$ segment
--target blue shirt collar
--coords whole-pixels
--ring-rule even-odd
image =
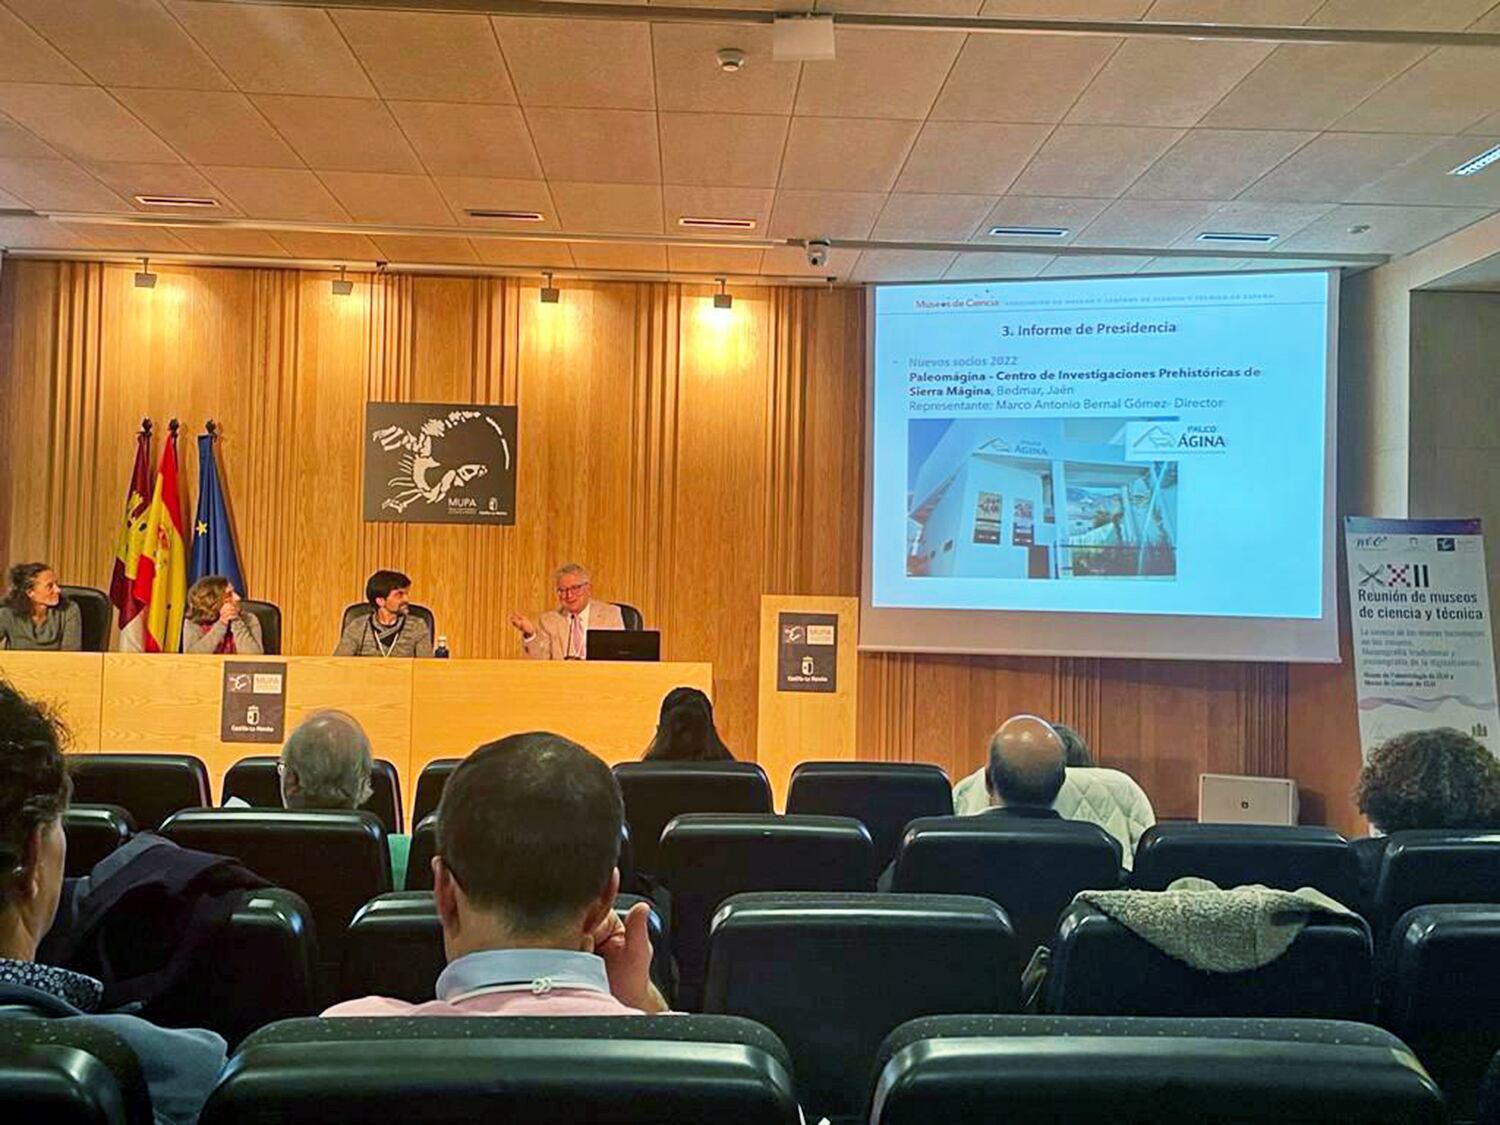
[[[448,964],[437,980],[435,989],[436,999],[452,1002],[478,991],[511,990],[549,991],[555,988],[591,990],[608,994],[610,990],[605,963],[598,956],[580,951],[529,948],[522,949],[483,950],[468,954]]]

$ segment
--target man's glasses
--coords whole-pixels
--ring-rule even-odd
[[[560,586],[556,588],[556,594],[561,598],[568,598],[579,594],[584,590],[588,588],[589,583],[583,583],[573,586]]]

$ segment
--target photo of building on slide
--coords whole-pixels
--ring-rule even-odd
[[[1110,418],[1021,420],[913,419],[908,422],[908,494],[907,575],[940,577],[1079,579],[1102,577],[1173,581],[1177,572],[1177,496],[1179,468],[1176,460],[1127,460],[1126,425],[1142,419]],[[1149,427],[1136,438],[1137,444],[1150,439]]]

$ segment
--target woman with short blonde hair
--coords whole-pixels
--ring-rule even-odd
[[[264,652],[260,623],[253,615],[241,613],[241,599],[230,581],[223,576],[211,575],[198,580],[188,591],[183,633],[182,652],[192,654],[225,654],[258,655]]]

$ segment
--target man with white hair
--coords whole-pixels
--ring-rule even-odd
[[[309,715],[288,737],[281,751],[279,766],[282,800],[285,807],[291,809],[356,809],[368,801],[372,793],[371,778],[373,759],[369,740],[359,723],[351,716],[339,710],[320,710]]]
[[[524,655],[529,658],[560,660],[586,660],[586,639],[589,630],[623,630],[626,625],[619,605],[591,599],[591,578],[587,569],[576,563],[566,563],[554,572],[554,587],[560,608],[543,612],[535,623],[528,617],[519,613],[512,614],[510,622],[521,634]]]

